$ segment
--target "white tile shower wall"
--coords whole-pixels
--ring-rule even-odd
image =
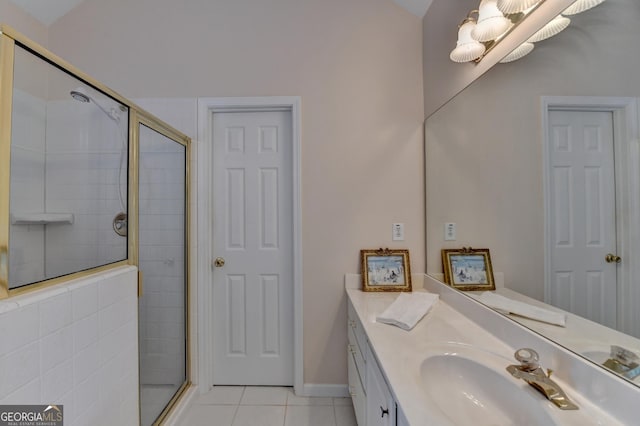
[[[94,425],[138,425],[138,352],[136,307],[137,301],[137,270],[133,267],[122,267],[113,270],[0,302],[0,404],[64,404],[65,425],[75,426]]]
[[[184,367],[184,328],[183,295],[184,249],[178,242],[183,242],[184,228],[184,200],[181,196],[184,186],[183,158],[176,144],[163,143],[163,139],[146,132],[147,137],[141,137],[140,202],[140,267],[144,274],[145,284],[145,295],[140,306],[141,327],[140,331],[141,353],[141,384],[176,384],[184,380],[176,366]],[[196,99],[141,99],[134,101],[139,105],[192,138],[196,133]]]
[[[74,213],[74,225],[48,225],[46,231],[46,272],[50,277],[120,260],[126,257],[126,239],[113,232],[113,219],[117,213],[126,210],[127,161],[121,155],[126,146],[126,116],[121,114],[122,118],[119,124],[109,118],[92,103],[82,103],[72,100],[49,101],[47,115],[46,175],[46,207],[48,212]],[[100,103],[109,110],[108,101],[104,99]],[[122,203],[119,194],[119,183],[122,189]]]
[[[15,88],[13,100],[11,161],[12,177],[10,208],[13,213],[39,213],[44,212],[45,125],[46,121],[46,101]],[[9,258],[10,282],[14,285],[44,280],[44,225],[10,225],[11,250]]]

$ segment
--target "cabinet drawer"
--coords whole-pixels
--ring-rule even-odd
[[[365,412],[366,414],[366,397],[356,366],[354,358],[351,353],[348,356],[348,369],[349,391],[351,397],[356,418],[357,424],[362,426],[366,425]],[[362,371],[363,375],[366,372]]]

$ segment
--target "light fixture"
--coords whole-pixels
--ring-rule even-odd
[[[497,6],[497,0],[482,0],[479,7],[479,14],[476,26],[471,32],[471,37],[476,40],[481,42],[485,42],[494,40],[507,31],[511,25],[511,21],[504,16]]]
[[[459,27],[458,34],[458,38],[455,49],[450,54],[450,58],[452,61],[460,63],[474,61],[482,56],[486,49],[485,45],[473,39],[471,33],[476,26],[476,19],[472,17],[472,14],[479,12],[474,10],[468,14],[467,18],[463,21]]]
[[[597,6],[606,0],[578,0],[567,8],[563,13],[565,15],[574,15],[585,11]]]
[[[450,59],[455,62],[478,62],[505,38],[507,37],[511,30],[521,23],[546,0],[481,0],[478,9],[469,13],[465,19],[459,26],[456,48],[450,53]],[[571,20],[564,15],[573,15],[590,9],[604,2],[606,0],[576,0],[573,4],[535,33],[524,43],[515,49],[501,60],[501,63],[510,62],[521,58],[532,51],[535,43],[545,40],[559,33],[569,26]],[[471,16],[477,13],[477,19]]]
[[[521,58],[525,56],[531,52],[534,48],[534,44],[529,42],[525,42],[519,46],[501,60],[500,59],[500,63],[505,63],[512,62]]]
[[[568,27],[570,23],[570,19],[561,15],[559,15],[548,23],[527,40],[528,42],[532,43],[541,41],[556,35]]]
[[[522,12],[528,9],[537,4],[541,0],[497,0],[497,7],[502,13],[507,14],[512,14]]]

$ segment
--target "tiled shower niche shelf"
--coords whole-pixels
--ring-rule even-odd
[[[11,215],[11,225],[36,225],[59,224],[73,224],[74,218],[72,213],[16,213]]]

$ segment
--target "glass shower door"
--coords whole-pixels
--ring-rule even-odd
[[[141,424],[145,426],[153,424],[165,414],[187,384],[188,376],[187,351],[187,310],[188,306],[187,253],[187,145],[171,138],[169,133],[153,128],[153,122],[139,122],[139,177],[138,262],[142,277],[141,295],[139,302],[140,401]]]

